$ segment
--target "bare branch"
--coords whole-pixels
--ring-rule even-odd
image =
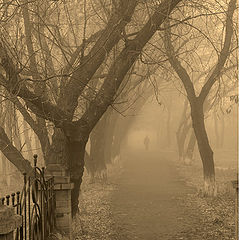
[[[29,161],[26,160],[18,150],[19,149],[16,149],[10,141],[5,132],[3,128],[0,125],[0,149],[2,152],[11,163],[16,166],[18,170],[22,173],[30,173],[32,170],[32,168]]]
[[[5,79],[3,75],[1,75],[0,82],[11,94],[21,97],[27,104],[28,106],[38,117],[52,121],[56,126],[60,126],[63,121],[71,120],[70,116],[65,113],[65,112],[55,105],[49,101],[42,95],[37,95],[31,91],[24,85],[19,84],[19,74],[7,52],[4,48],[2,44],[0,44],[0,56],[2,61],[2,65],[5,70],[7,74],[7,79]]]
[[[230,0],[227,13],[226,26],[225,37],[224,44],[219,56],[218,61],[212,73],[204,85],[200,93],[199,98],[202,102],[204,101],[208,94],[211,88],[218,78],[221,73],[222,68],[223,68],[228,57],[231,44],[231,41],[233,33],[233,24],[232,22],[233,14],[236,8],[236,0]]]
[[[89,127],[86,131],[90,131],[94,127],[98,120],[106,110],[111,103],[113,98],[121,84],[125,76],[136,60],[139,56],[143,48],[146,44],[152,37],[159,27],[164,21],[174,8],[182,0],[174,0],[172,1],[164,0],[158,7],[157,11],[150,17],[148,21],[139,32],[135,38],[129,42],[129,43],[122,51],[112,65],[104,82],[95,100],[90,103],[89,107],[84,114],[81,119],[74,123],[83,126],[85,122]]]
[[[137,4],[136,0],[127,1],[127,0],[122,1],[123,6],[121,5],[119,10],[120,12],[115,11],[109,21],[105,29],[101,35],[96,43],[91,50],[88,55],[85,56],[80,64],[72,75],[69,82],[60,94],[60,99],[59,104],[72,115],[78,103],[77,100],[81,93],[92,77],[104,60],[106,56],[121,38],[121,33],[124,28],[131,19],[131,17]]]
[[[164,44],[166,51],[166,53],[169,59],[169,61],[172,67],[176,72],[179,77],[182,81],[187,93],[188,98],[195,99],[196,97],[194,87],[189,75],[186,70],[181,64],[179,60],[177,59],[175,51],[171,41],[171,32],[169,26],[169,21],[166,21],[165,26]]]

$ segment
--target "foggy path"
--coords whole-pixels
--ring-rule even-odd
[[[194,193],[195,190],[185,185],[185,183],[177,174],[176,167],[172,161],[161,154],[156,152],[147,153],[143,151],[142,152],[131,154],[127,157],[124,166],[124,173],[118,181],[118,190],[112,195],[112,212],[115,223],[117,235],[115,239],[120,240],[130,240],[134,239],[145,240],[161,240],[184,239],[175,237],[177,233],[185,231],[195,219],[188,210],[186,206],[182,206],[180,198],[189,193]]]

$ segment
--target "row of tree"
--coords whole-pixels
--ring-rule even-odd
[[[30,1],[26,0],[14,1],[5,1],[1,2],[0,19],[1,32],[0,45],[0,83],[2,100],[1,104],[6,107],[7,102],[11,102],[33,131],[39,140],[46,165],[53,163],[60,163],[68,169],[74,188],[72,192],[72,203],[73,215],[77,213],[79,192],[84,169],[85,148],[91,132],[91,155],[88,160],[95,159],[95,164],[89,165],[89,169],[99,168],[104,169],[104,165],[99,164],[102,157],[107,162],[119,152],[119,147],[125,133],[117,127],[119,116],[128,110],[130,115],[139,109],[153,92],[157,96],[162,89],[162,85],[172,81],[187,98],[190,106],[190,112],[186,102],[186,119],[191,119],[198,146],[203,163],[205,190],[211,196],[215,191],[215,183],[213,153],[209,143],[204,122],[204,116],[221,91],[236,86],[237,52],[237,23],[236,0],[232,0],[228,2],[211,0],[201,3],[184,0],[141,1],[137,0],[103,0],[91,1],[85,0],[67,1]],[[21,153],[21,148],[6,132],[6,126],[2,123],[0,127],[0,151],[22,172],[29,172],[31,166]]]

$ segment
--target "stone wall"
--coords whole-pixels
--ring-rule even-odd
[[[57,231],[63,235],[67,236],[70,239],[72,239],[72,223],[71,200],[71,191],[73,188],[73,183],[70,183],[70,179],[69,175],[66,171],[61,165],[57,164],[50,164],[46,170],[44,175],[45,179],[54,176],[54,188],[56,204],[55,208],[56,224]],[[1,205],[0,201],[0,240],[13,240],[13,234],[14,230],[22,225],[22,216],[14,214],[14,208],[9,206]]]
[[[61,165],[55,164],[51,164],[47,167],[46,176],[47,178],[47,174],[54,176],[54,186],[56,202],[56,227],[58,231],[62,234],[67,235],[71,240],[72,236],[71,232],[72,228],[72,223],[71,202],[71,190],[73,187],[73,183],[70,183],[70,179],[69,175],[66,171]]]

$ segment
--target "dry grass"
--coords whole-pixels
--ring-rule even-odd
[[[235,206],[235,191],[232,187],[231,181],[237,179],[237,162],[236,155],[230,152],[229,151],[227,159],[225,154],[217,153],[218,158],[215,164],[216,168],[217,196],[212,198],[207,197],[203,197],[202,191],[203,185],[203,176],[200,158],[190,166],[178,165],[179,174],[186,180],[186,183],[198,189],[198,193],[194,195],[190,195],[185,199],[183,199],[184,203],[189,205],[190,210],[196,208],[200,211],[199,218],[199,225],[193,230],[186,234],[184,239],[192,239],[187,237],[188,235],[194,237],[193,239],[217,239],[222,240],[235,239],[235,214],[234,210]]]

